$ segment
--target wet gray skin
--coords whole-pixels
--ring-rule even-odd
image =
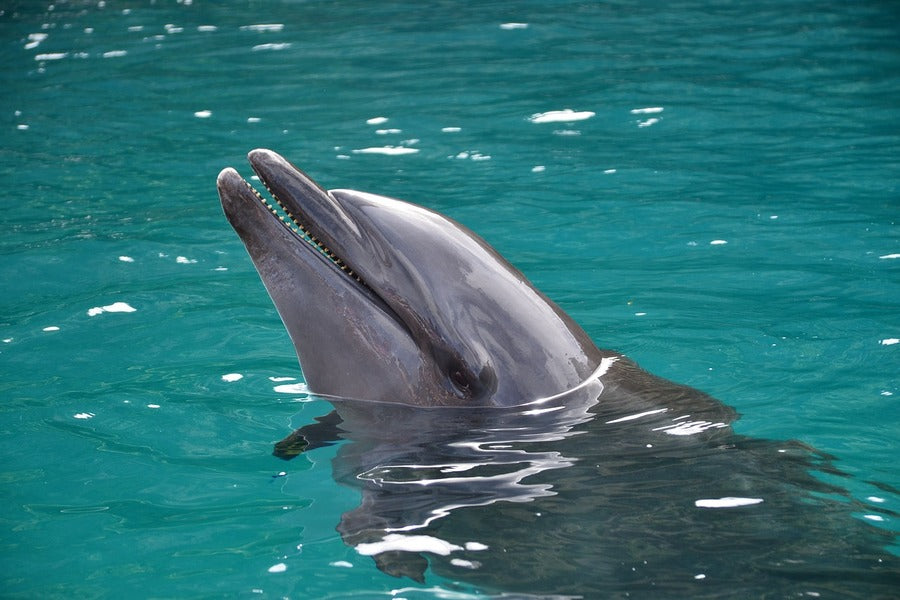
[[[571,389],[593,374],[604,355],[573,320],[530,284],[522,274],[472,231],[440,214],[406,202],[351,190],[324,190],[278,154],[262,149],[250,152],[249,161],[263,183],[287,213],[337,258],[338,263],[278,219],[234,169],[222,170],[217,183],[225,213],[247,249],[291,337],[310,389],[318,394],[426,406],[513,406]]]

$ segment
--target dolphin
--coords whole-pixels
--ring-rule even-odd
[[[828,457],[798,443],[755,440],[734,433],[735,411],[701,391],[649,374],[619,352],[599,349],[582,328],[476,233],[442,214],[404,201],[347,189],[325,190],[276,152],[259,148],[249,153],[249,162],[273,200],[269,202],[231,167],[220,172],[217,185],[225,215],[243,242],[291,338],[310,391],[329,400],[336,410],[297,430],[276,445],[275,455],[287,459],[337,441],[341,444],[333,461],[335,479],[362,492],[360,507],[343,515],[338,530],[344,540],[386,573],[424,581],[426,570],[515,597],[712,597],[741,589],[749,595],[847,593],[889,596],[899,582],[896,556],[883,549],[895,541],[891,534],[848,517],[850,510],[892,513],[853,501],[844,489],[821,479],[843,477]]]
[[[292,339],[310,389],[319,394],[429,406],[510,406],[563,391],[588,378],[604,358],[582,329],[484,241],[463,226],[431,210],[385,197],[349,190],[326,191],[276,153],[257,149],[248,154],[251,165],[284,212],[290,228],[283,225],[232,168],[223,170],[217,181],[226,216],[242,239]]]
[[[274,208],[232,168],[225,168],[216,181],[226,217],[242,240],[292,340],[309,390],[321,395],[419,406],[502,407],[523,405],[577,388],[602,370],[640,401],[657,408],[659,398],[716,413],[715,423],[730,423],[736,413],[701,392],[663,380],[643,371],[619,353],[598,349],[583,329],[477,234],[452,219],[420,206],[387,197],[345,189],[325,190],[285,159],[271,150],[255,149],[248,156],[251,165],[279,208]]]

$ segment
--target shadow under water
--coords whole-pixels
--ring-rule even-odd
[[[428,568],[448,578],[462,580],[504,597],[775,597],[888,598],[900,591],[900,559],[886,549],[897,536],[850,516],[863,506],[821,475],[842,476],[827,457],[800,443],[753,439],[735,434],[729,424],[737,417],[732,410],[699,391],[655,378],[624,358],[612,367],[615,377],[594,379],[567,393],[515,408],[421,408],[392,404],[330,399],[336,411],[298,430],[275,446],[275,455],[285,458],[343,439],[333,463],[335,480],[362,492],[361,506],[344,514],[337,528],[345,542],[373,558],[382,572],[423,582]]]

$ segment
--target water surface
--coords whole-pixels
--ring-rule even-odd
[[[0,9],[0,173],[5,181],[0,248],[0,366],[3,508],[0,559],[4,593],[14,597],[117,597],[126,589],[162,597],[428,597],[479,592],[474,586],[431,574],[422,585],[388,576],[341,540],[334,526],[360,503],[359,491],[335,483],[331,462],[338,448],[322,448],[287,464],[270,455],[273,443],[331,408],[305,394],[291,345],[242,247],[221,214],[213,181],[223,166],[242,166],[248,149],[268,146],[291,158],[325,186],[356,188],[416,201],[457,218],[485,237],[588,330],[599,346],[623,351],[654,373],[702,389],[742,413],[734,429],[752,438],[797,439],[833,456],[850,478],[840,482],[865,509],[847,506],[853,519],[897,531],[900,367],[900,243],[896,229],[900,208],[900,48],[897,10],[888,3],[574,2],[386,3],[352,2],[15,2]]]

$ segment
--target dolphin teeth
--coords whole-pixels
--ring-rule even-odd
[[[264,181],[261,180],[282,212],[280,212],[254,187],[247,180],[243,181],[269,211],[303,240],[318,250],[329,259],[346,274],[364,287],[369,287],[363,279],[317,237],[313,236],[298,218],[289,211],[285,207]]]

